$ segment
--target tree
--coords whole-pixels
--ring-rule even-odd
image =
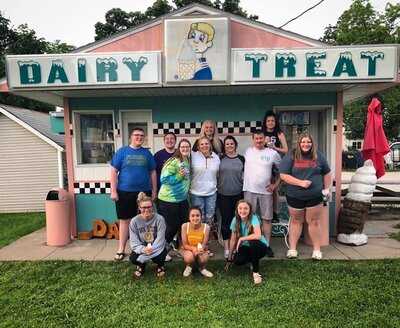
[[[173,7],[169,5],[168,0],[156,0],[154,4],[150,7],[148,7],[145,13],[145,14],[149,19],[153,19],[160,16],[164,15],[172,11]]]
[[[176,9],[169,4],[168,0],[156,0],[151,7],[148,7],[146,11],[143,13],[139,11],[131,12],[126,12],[119,8],[114,8],[108,11],[105,15],[106,23],[98,22],[95,25],[95,40],[97,41],[117,33],[146,22],[166,14]],[[172,0],[177,9],[184,7],[192,3],[197,3],[209,6],[228,12],[255,20],[257,20],[259,16],[253,15],[248,16],[247,12],[240,7],[240,0],[225,0],[222,4],[222,0]]]
[[[107,23],[96,22],[95,27],[95,41],[99,40],[125,30],[129,28],[140,24],[145,22],[149,20],[146,15],[139,11],[133,12],[126,12],[119,8],[114,8],[106,12],[105,18]]]
[[[44,39],[37,36],[35,31],[31,29],[25,24],[21,25],[16,28],[12,27],[10,20],[2,16],[0,11],[0,78],[5,77],[5,56],[9,54],[32,54],[55,53],[61,53],[68,52],[74,49],[74,47],[58,40],[54,42],[49,42]],[[33,109],[48,111],[54,109],[53,106],[32,100],[5,93],[0,93],[0,102],[6,104]]]
[[[320,40],[335,45],[344,45],[394,43],[400,43],[400,3],[395,4],[387,3],[384,13],[379,13],[374,9],[369,0],[354,0],[349,9],[343,12],[335,26],[329,25],[325,30],[324,35]],[[400,129],[400,88],[396,87],[384,92],[380,95],[384,103],[385,108],[384,117],[384,127],[388,139],[392,141],[399,137]],[[344,113],[344,122],[346,129],[345,133],[348,138],[355,139],[363,139],[369,99],[364,99],[345,106]]]
[[[392,4],[388,3],[384,13],[379,13],[374,9],[369,0],[354,0],[349,9],[343,12],[335,26],[330,25],[325,28],[325,33],[321,40],[328,43],[335,45],[366,44],[393,43],[398,43],[400,40],[399,20],[400,16],[400,4]]]
[[[178,9],[182,7],[186,6],[193,3],[197,3],[212,7],[214,7],[214,3],[210,0],[173,0],[173,2],[176,6]],[[220,3],[220,2],[221,1],[217,2]]]

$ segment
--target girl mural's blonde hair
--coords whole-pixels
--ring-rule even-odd
[[[212,148],[212,149],[215,153],[220,154],[222,151],[222,147],[221,142],[218,136],[218,132],[217,127],[214,121],[210,120],[205,120],[202,124],[201,128],[200,135],[199,139],[204,137],[208,138],[205,133],[205,125],[208,124],[212,124],[214,128],[214,130],[211,141],[209,138]]]
[[[203,33],[207,34],[208,38],[207,37],[207,42],[212,41],[214,37],[215,31],[213,26],[208,23],[202,22],[197,22],[191,24],[189,32],[189,37],[193,30],[199,31]]]

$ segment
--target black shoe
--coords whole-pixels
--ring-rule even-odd
[[[172,247],[172,248],[174,251],[178,251],[179,249],[179,242],[177,238],[174,238],[172,242],[171,241]]]
[[[277,213],[274,212],[273,214],[272,223],[279,223],[279,218],[277,214]]]
[[[269,246],[267,246],[266,256],[267,254],[267,256],[272,258],[274,257],[274,253],[271,247]]]

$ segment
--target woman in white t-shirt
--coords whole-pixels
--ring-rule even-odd
[[[211,145],[209,139],[206,137],[201,137],[198,142],[199,151],[192,151],[191,162],[192,177],[190,191],[191,206],[198,206],[203,214],[203,222],[213,225],[212,224],[215,213],[217,190],[217,177],[219,169],[220,160],[217,154],[211,151]]]

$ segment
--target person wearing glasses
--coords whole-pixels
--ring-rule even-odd
[[[164,264],[167,253],[165,236],[166,226],[164,218],[161,215],[154,212],[154,204],[152,198],[147,196],[144,192],[140,192],[138,196],[137,204],[141,213],[137,215],[131,220],[129,227],[130,244],[132,252],[129,258],[132,264],[136,265],[136,269],[133,273],[133,278],[140,278],[144,274],[146,263],[151,261],[157,265],[156,272],[156,277],[163,277],[165,274]]]
[[[142,147],[145,136],[144,129],[136,127],[132,131],[130,137],[130,144],[119,149],[114,155],[111,161],[111,171],[110,175],[111,193],[110,197],[115,202],[117,215],[119,222],[119,238],[118,249],[114,258],[115,260],[120,261],[125,257],[125,249],[128,238],[130,220],[137,215],[138,211],[137,204],[137,200],[139,192],[144,192],[154,200],[157,195],[157,187],[156,164],[152,155],[148,149]]]
[[[191,143],[186,139],[182,139],[178,144],[177,149],[172,157],[166,161],[162,169],[160,178],[161,186],[158,196],[158,211],[164,218],[166,222],[166,239],[168,247],[173,240],[175,235],[179,234],[180,227],[186,220],[189,209],[188,196],[190,181],[190,163],[189,158],[191,150]],[[170,255],[167,255],[167,261],[171,260]]]

